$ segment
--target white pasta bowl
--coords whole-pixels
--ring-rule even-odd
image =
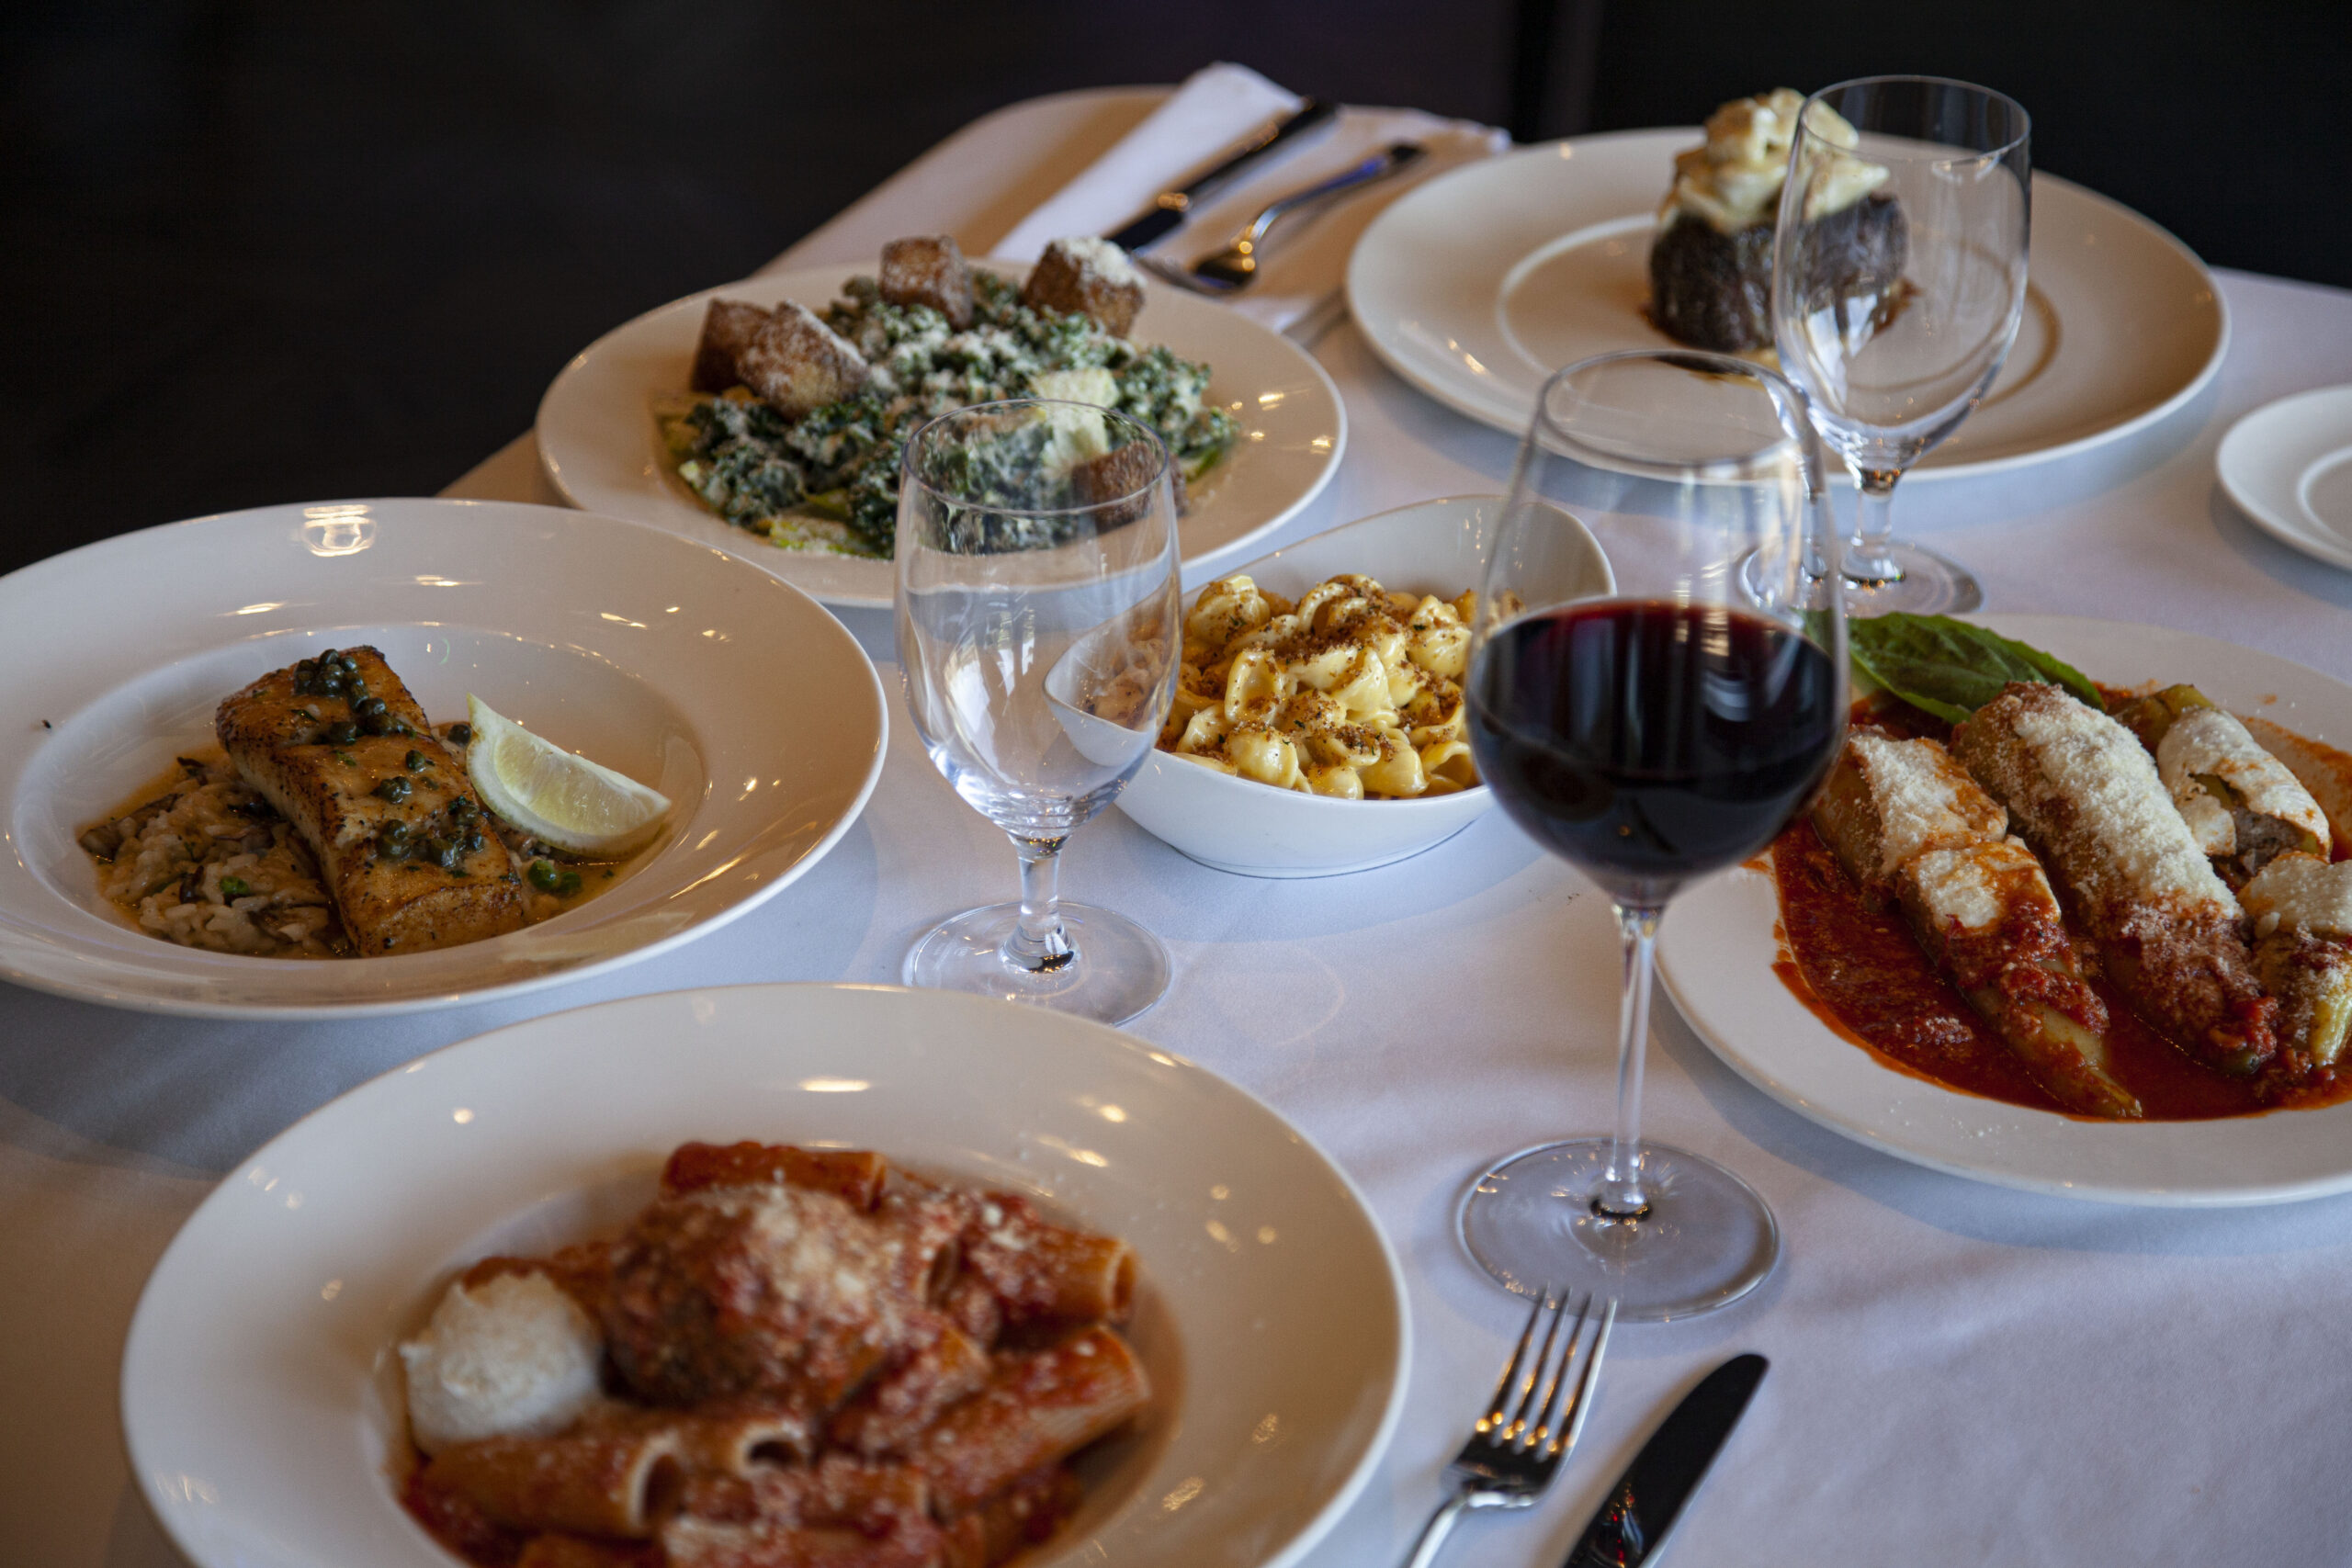
[[[1458,833],[1490,807],[1494,797],[1487,786],[1409,799],[1348,800],[1274,788],[1154,750],[1117,801],[1129,818],[1190,858],[1224,872],[1271,878],[1326,876],[1372,869],[1419,854]],[[1430,593],[1448,599],[1481,585],[1488,549],[1505,502],[1501,496],[1474,496],[1430,500],[1340,525],[1237,569],[1268,590],[1294,598],[1336,573],[1369,575],[1389,590]],[[1560,554],[1566,591],[1600,594],[1614,591],[1613,572],[1600,545],[1574,516],[1539,501],[1553,513],[1569,546]]]
[[[924,1174],[1029,1192],[1074,1223],[1125,1238],[1138,1258],[1136,1316],[1125,1331],[1155,1389],[1138,1423],[1080,1458],[1087,1495],[1067,1529],[1021,1562],[1033,1568],[1269,1568],[1300,1557],[1363,1487],[1401,1412],[1409,1345],[1405,1292],[1394,1254],[1348,1177],[1272,1110],[1207,1071],[1093,1022],[972,996],[872,987],[772,985],[645,996],[537,1018],[417,1059],[317,1111],[242,1163],[190,1217],[149,1279],[128,1337],[120,1383],[130,1471],[171,1540],[197,1568],[457,1568],[395,1499],[406,1443],[394,1344],[421,1328],[451,1272],[492,1251],[536,1253],[614,1229],[651,1196],[662,1157],[681,1141],[747,1138],[874,1149]]]

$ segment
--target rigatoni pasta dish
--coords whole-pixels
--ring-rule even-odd
[[[445,1547],[484,1568],[987,1568],[1048,1537],[1077,1504],[1072,1455],[1130,1420],[1151,1397],[1146,1371],[1114,1327],[1132,1312],[1136,1261],[1123,1241],[1052,1223],[1023,1196],[938,1185],[890,1168],[879,1154],[744,1144],[684,1144],[669,1157],[656,1199],[616,1237],[537,1258],[486,1258],[450,1285],[424,1334],[401,1347],[416,1464],[403,1484],[403,1505]]]
[[[1466,670],[1476,592],[1449,600],[1389,591],[1368,576],[1334,575],[1293,603],[1238,574],[1205,586],[1185,621],[1180,682],[1159,749],[1226,773],[1282,788],[1339,798],[1407,798],[1470,789],[1479,783],[1465,736],[1461,682]]]

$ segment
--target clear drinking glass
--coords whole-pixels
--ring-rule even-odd
[[[1810,800],[1842,743],[1848,704],[1844,622],[1820,453],[1798,389],[1772,371],[1724,355],[1675,351],[1608,355],[1566,367],[1546,382],[1497,532],[1477,615],[1466,694],[1471,743],[1481,773],[1513,818],[1545,848],[1578,867],[1612,898],[1623,942],[1623,976],[1614,1134],[1541,1145],[1500,1161],[1472,1185],[1458,1215],[1469,1252],[1500,1282],[1521,1293],[1613,1295],[1624,1317],[1658,1319],[1702,1312],[1738,1298],[1768,1274],[1779,1252],[1777,1227],[1758,1194],[1718,1163],[1641,1138],[1641,1103],[1655,935],[1668,901],[1685,884],[1755,855]],[[1549,492],[1600,535],[1618,580],[1613,592],[1591,594],[1553,512],[1530,503]]]
[[[1794,138],[1777,221],[1773,295],[1774,336],[1782,370],[1804,389],[1820,435],[1841,457],[1860,488],[1855,531],[1844,555],[1853,614],[1965,610],[1982,604],[1982,591],[1968,571],[1932,550],[1890,539],[1892,494],[1902,473],[1956,428],[1984,399],[2017,335],[2027,284],[2030,201],[2030,122],[2015,100],[1980,86],[1932,77],[1883,76],[1839,83],[1808,98]]]
[[[1113,912],[1057,899],[1057,854],[1071,831],[1111,804],[1150,751],[1171,699],[1178,667],[1179,560],[1168,454],[1152,430],[1123,415],[1084,404],[1023,399],[965,408],[922,426],[910,441],[903,464],[896,552],[896,622],[909,706],[928,754],[963,799],[1010,835],[1020,863],[1021,898],[955,915],[917,942],[902,971],[907,984],[978,992],[1117,1023],[1139,1014],[1164,994],[1171,969],[1166,948],[1142,925]]]

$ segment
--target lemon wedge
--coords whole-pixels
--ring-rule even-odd
[[[652,840],[673,806],[664,795],[616,772],[563,750],[498,714],[469,694],[469,716],[473,737],[467,754],[468,776],[491,809],[508,823],[559,848],[577,853],[612,859],[632,852]]]

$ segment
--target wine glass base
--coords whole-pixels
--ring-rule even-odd
[[[1457,1233],[1472,1258],[1505,1288],[1521,1295],[1616,1297],[1621,1319],[1657,1322],[1705,1313],[1738,1301],[1770,1273],[1781,1250],[1776,1222],[1759,1195],[1736,1175],[1712,1160],[1667,1145],[1643,1143],[1644,1178],[1651,1204],[1646,1217],[1626,1223],[1596,1214],[1589,1201],[1607,1168],[1611,1140],[1601,1136],[1540,1145],[1500,1161],[1471,1186],[1457,1210]]]
[[[1076,956],[1057,970],[1035,973],[1006,961],[1002,948],[1015,929],[1022,906],[1012,901],[977,908],[954,916],[923,936],[909,953],[901,972],[905,985],[987,995],[1118,1025],[1153,1007],[1167,990],[1173,967],[1167,949],[1151,931],[1130,919],[1107,909],[1063,901],[1056,907]]]
[[[1941,555],[1917,545],[1891,541],[1881,552],[1897,567],[1900,576],[1885,581],[1857,578],[1849,565],[1845,582],[1847,615],[1854,619],[1893,613],[1931,614],[1968,612],[1983,606],[1984,593],[1976,580],[1963,568]]]

